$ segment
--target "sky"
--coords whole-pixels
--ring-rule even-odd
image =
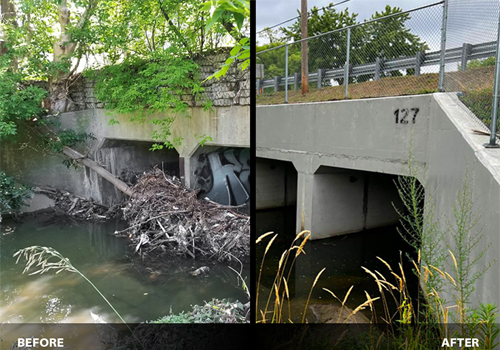
[[[258,32],[264,28],[269,27],[289,19],[298,15],[297,10],[301,5],[301,0],[256,0],[256,28]],[[377,11],[382,11],[386,5],[397,6],[404,10],[408,10],[437,2],[437,0],[351,0],[347,2],[339,5],[334,9],[341,10],[348,8],[350,13],[358,13],[358,21],[362,21],[369,18]],[[422,26],[426,21],[422,18],[415,20],[419,26],[420,35],[427,36],[423,31],[435,33],[439,32],[441,20],[436,17],[441,14],[440,6],[432,11],[435,18],[429,18],[429,24]],[[315,6],[319,8],[326,6],[333,2],[341,2],[345,0],[308,0],[308,8],[311,9]],[[257,41],[261,44],[267,43],[268,40],[257,35]],[[439,44],[439,39],[429,40],[435,43],[433,49],[437,48]],[[283,25],[288,26],[294,23],[294,20]]]

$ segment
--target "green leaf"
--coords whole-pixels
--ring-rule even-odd
[[[206,1],[203,6],[201,10],[204,11],[209,11],[211,9],[212,5],[212,1]]]
[[[234,56],[239,53],[242,48],[242,47],[238,45],[239,46],[235,46],[230,52],[230,55],[233,56]]]
[[[240,13],[234,13],[234,16],[236,23],[238,29],[241,30],[243,23],[245,19],[245,15]]]
[[[212,17],[208,22],[206,26],[205,31],[207,31],[208,32],[213,25],[218,21],[224,11],[223,9],[219,8],[217,8],[214,12]]]
[[[243,52],[240,56],[239,54],[238,59],[246,59],[250,57],[250,52],[248,51]]]
[[[242,71],[246,69],[249,65],[250,63],[250,59],[249,59],[245,61],[240,65],[240,68]]]

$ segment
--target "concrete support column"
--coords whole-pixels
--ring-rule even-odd
[[[296,218],[297,222],[296,227],[296,234],[304,230],[308,230],[312,231],[313,227],[312,222],[313,212],[312,214],[313,206],[314,182],[315,175],[299,171],[298,174],[297,197],[297,211]],[[314,234],[311,236],[314,237]]]
[[[188,188],[194,188],[195,177],[194,173],[196,165],[195,153],[199,146],[199,144],[191,145],[184,144],[177,149],[179,156],[179,173],[184,185]]]

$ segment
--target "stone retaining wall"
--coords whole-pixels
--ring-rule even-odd
[[[205,89],[205,91],[199,101],[194,101],[193,95],[183,95],[182,98],[190,107],[200,107],[206,98],[210,99],[214,106],[250,105],[250,70],[247,68],[243,73],[234,63],[221,80],[213,79],[202,84]],[[104,103],[96,98],[94,91],[95,81],[89,80],[79,74],[69,88],[69,94],[70,102],[66,111],[76,111],[95,108],[104,108]],[[200,67],[201,79],[205,79],[221,67],[229,55],[229,53],[219,53],[210,55],[206,57],[195,59],[195,61]]]

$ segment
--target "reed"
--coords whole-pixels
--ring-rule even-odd
[[[56,275],[63,271],[75,273],[81,276],[84,280],[88,282],[110,307],[118,317],[126,326],[143,348],[142,343],[137,337],[119,313],[102,293],[84,274],[74,267],[68,258],[66,258],[56,250],[50,247],[36,246],[31,246],[18,250],[13,256],[13,258],[17,256],[16,265],[23,256],[25,258],[26,262],[23,274],[28,272],[33,267],[40,268],[33,272],[29,273],[29,275],[43,274],[52,270],[57,270]]]

